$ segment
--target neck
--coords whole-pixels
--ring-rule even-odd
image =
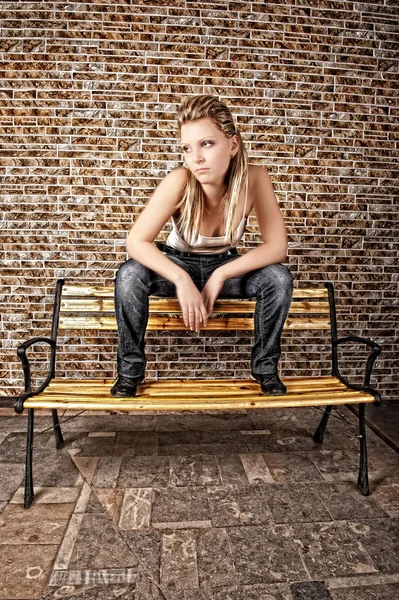
[[[210,193],[208,190],[204,190],[204,192],[206,200],[206,204],[211,207],[213,208],[222,204],[225,199],[227,192],[227,187],[224,186],[224,187],[218,190],[212,190]]]

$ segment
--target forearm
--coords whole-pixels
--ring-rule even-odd
[[[161,276],[175,284],[189,276],[186,271],[185,271],[165,256],[152,242],[127,240],[127,249],[129,256],[145,266],[159,274]]]
[[[254,249],[241,256],[240,258],[225,264],[218,268],[219,275],[225,280],[232,278],[269,265],[282,262],[285,258],[286,252],[286,247],[282,247],[282,245],[270,246],[263,243]]]

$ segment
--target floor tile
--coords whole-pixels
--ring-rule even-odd
[[[237,502],[239,509],[239,522],[243,525],[258,525],[268,523],[273,520],[273,515],[263,493],[264,486],[250,485],[242,486],[237,485],[233,487],[234,496]]]
[[[153,496],[153,490],[150,488],[126,488],[124,491],[124,495],[120,513],[120,517],[118,525],[120,529],[127,530],[137,530],[146,529],[150,527]]]
[[[257,525],[269,522],[273,520],[273,516],[262,492],[261,486],[239,485],[226,487],[211,487],[207,490],[212,522],[212,526],[216,527],[246,525]]]
[[[367,519],[386,517],[389,515],[377,504],[375,494],[368,496],[363,496],[355,482],[342,482],[336,483],[313,484],[312,488],[317,494],[330,513],[334,520]]]
[[[299,557],[287,526],[270,524],[265,526],[232,527],[228,532],[233,560],[239,584],[244,585],[263,583],[286,582],[291,580],[306,579],[307,575],[302,562]]]
[[[7,434],[14,432],[21,432],[26,433],[28,420],[26,415],[18,415],[14,414],[10,416],[0,416],[0,431],[1,433],[5,432]],[[43,429],[52,425],[52,421],[51,417],[44,417],[40,418],[35,415],[35,421],[38,428],[40,431],[41,425]]]
[[[256,432],[248,431],[243,437],[250,453],[277,453],[281,452],[281,444],[278,443],[278,440],[274,432],[270,430],[263,430],[257,431],[257,435],[250,435]]]
[[[285,453],[281,452],[279,453],[264,453],[263,457],[275,483],[296,482],[302,482],[323,481],[323,477],[312,461],[307,452],[297,453],[299,452]]]
[[[273,521],[277,523],[294,523],[314,521],[331,521],[331,516],[323,503],[315,491],[307,484],[297,484],[277,484],[261,486],[261,490],[271,512]]]
[[[359,537],[358,532],[354,531],[350,523],[345,521],[340,522],[318,523],[306,523],[289,525],[299,553],[312,579],[324,579],[328,577],[341,577],[365,573],[377,573],[377,567],[366,550],[364,544],[359,544]]]
[[[67,586],[85,586],[89,585],[93,586],[111,586],[115,584],[124,584],[130,586],[136,582],[137,576],[137,568],[106,568],[97,570],[91,569],[56,571],[53,572],[49,582],[48,587]]]
[[[385,484],[381,483],[376,485],[372,485],[372,498],[375,503],[383,509],[383,511],[391,517],[399,517],[399,484],[392,483],[390,484]]]
[[[179,590],[199,588],[197,565],[196,544],[195,533],[188,530],[178,530],[169,533],[165,533],[162,538],[162,550],[160,576],[160,580],[161,584],[170,585]]]
[[[137,558],[133,555],[128,546],[112,523],[108,515],[93,514],[84,515],[76,538],[68,568],[73,570],[90,569],[94,570],[108,568],[131,568],[136,567],[138,563]]]
[[[97,458],[97,467],[94,473],[91,483],[94,488],[111,488],[116,487],[123,458],[120,456],[101,456]]]
[[[358,456],[345,450],[326,450],[322,449],[321,451],[309,453],[309,457],[326,481],[350,481],[357,480],[357,475],[359,467],[359,460]]]
[[[126,542],[134,556],[139,558],[139,570],[144,576],[149,577],[154,581],[159,583],[159,577],[161,557],[162,535],[162,531],[152,529],[147,531],[143,531],[119,530],[120,535]]]
[[[249,483],[241,460],[239,455],[235,454],[225,455],[217,456],[217,461],[222,482],[223,485],[240,484],[245,485]]]
[[[76,483],[79,473],[77,466],[74,463],[66,448],[59,450],[52,450],[37,452],[33,454],[33,462],[34,484],[41,487],[50,487],[61,486],[66,487],[68,486],[73,487]]]
[[[0,518],[0,545],[48,544],[55,544],[60,545],[68,525],[68,521],[73,509],[73,504],[56,505],[58,510],[48,510],[55,505],[33,505],[28,511],[16,504],[9,504],[3,512]]]
[[[81,514],[73,514],[69,522],[65,535],[59,548],[55,562],[52,569],[59,570],[64,570],[68,568],[70,563],[75,544],[78,537],[84,514],[80,513]]]
[[[329,591],[326,587],[324,581],[309,581],[307,582],[295,582],[291,584],[291,592],[294,600],[333,600]]]
[[[213,600],[294,600],[291,594],[288,584],[254,584],[256,585],[233,586],[229,587],[217,588],[213,590]]]
[[[86,512],[106,512],[111,518],[115,526],[117,526],[119,522],[124,496],[124,489],[108,488],[92,488],[93,490],[87,507],[86,508]]]
[[[332,600],[396,600],[399,596],[399,583],[392,584],[369,586],[365,586],[331,590],[331,594]]]
[[[197,530],[196,534],[197,538],[197,560],[200,585],[210,587],[227,586],[235,583],[236,577],[234,564],[232,559],[228,536],[226,530],[221,528],[208,528],[203,530]]]
[[[115,600],[133,600],[136,589],[136,585],[94,585],[72,585],[57,587],[52,586],[46,588],[45,593],[42,600]]]
[[[15,463],[2,463],[0,470],[0,500],[9,500],[20,486],[23,482],[25,471],[25,467],[23,464]]]
[[[157,434],[154,432],[142,432],[136,431],[134,432],[118,432],[116,436],[116,441],[113,450],[113,454],[116,456],[136,456],[140,455],[147,456],[151,456],[157,454]]]
[[[83,447],[77,456],[89,457],[112,456],[115,444],[116,436],[108,437],[90,437],[86,436],[83,442]]]
[[[25,431],[20,433],[10,433],[0,445],[0,463],[25,463],[26,449],[26,435]],[[51,437],[51,433],[47,432],[43,434],[34,436],[34,456],[37,456],[38,452],[44,449],[47,449],[47,445]]]
[[[271,474],[263,457],[262,454],[250,453],[252,454],[241,454],[240,457],[242,463],[249,482],[250,484],[265,483],[272,483],[273,479]]]
[[[27,599],[41,599],[51,572],[51,568],[58,549],[58,545],[47,545],[43,544],[37,545],[31,544],[29,545],[18,545],[0,546],[1,581],[0,588],[0,600]]]
[[[399,572],[399,518],[391,518],[389,519],[376,519],[364,521],[350,522],[351,529],[356,534],[359,541],[372,559],[374,563],[381,573],[387,574]]]
[[[98,465],[99,459],[98,457],[78,457],[72,456],[72,459],[78,470],[88,484],[92,484],[93,477]]]
[[[76,487],[38,487],[34,486],[34,502],[37,503],[51,504],[58,503],[68,503],[75,502],[79,495],[80,490]],[[23,504],[24,500],[24,488],[20,486],[10,501],[12,503]]]
[[[167,487],[169,482],[169,458],[157,456],[136,456],[134,457],[122,457],[122,460],[116,485],[122,488],[132,488],[136,487],[140,488],[155,487]]]
[[[119,431],[155,431],[156,416],[144,415],[130,415],[125,413],[121,415],[111,415],[85,414],[75,418],[63,424],[62,427],[63,431],[81,431],[85,432],[106,431],[116,432]],[[68,417],[69,411],[67,411],[64,418]]]
[[[170,524],[174,523],[189,527],[189,523],[209,521],[210,516],[206,491],[202,488],[196,487],[188,487],[186,488],[171,488],[154,490],[155,495],[154,499],[152,515],[152,522],[153,526],[159,526],[159,524]]]
[[[211,486],[207,490],[211,519],[213,527],[224,527],[238,525],[241,523],[240,518],[240,507],[231,485],[227,488],[223,486],[215,487]]]
[[[217,461],[214,456],[200,456],[187,457],[175,456],[170,457],[170,485],[177,487],[212,485],[218,485],[221,481]]]

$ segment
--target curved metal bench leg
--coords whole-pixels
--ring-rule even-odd
[[[53,408],[52,413],[52,417],[53,421],[55,438],[56,444],[56,449],[58,450],[64,448],[64,442],[59,422],[57,410]]]
[[[324,435],[327,424],[332,410],[332,406],[326,406],[325,410],[320,423],[313,437],[313,439],[316,443],[321,444],[323,443]]]
[[[28,420],[27,439],[26,456],[25,479],[24,506],[25,509],[29,508],[33,501],[34,497],[33,482],[32,465],[33,445],[34,423],[34,409],[28,409]]]
[[[366,433],[365,418],[365,411],[366,409],[365,404],[358,404],[359,418],[359,430],[360,452],[360,460],[358,480],[357,484],[363,495],[368,496],[369,494],[368,470],[367,449]]]

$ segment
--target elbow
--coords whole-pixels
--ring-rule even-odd
[[[134,236],[129,235],[126,241],[126,249],[128,254],[130,258],[136,258],[136,253],[142,242],[139,240]]]
[[[277,263],[282,263],[286,261],[287,255],[288,246],[286,242],[281,241],[280,243],[276,243],[271,247],[269,247],[267,251],[267,255],[270,256],[270,252],[272,252],[274,262]]]
[[[288,244],[286,241],[281,247],[279,252],[280,256],[280,258],[279,262],[283,262],[285,261],[287,257],[288,248]]]

